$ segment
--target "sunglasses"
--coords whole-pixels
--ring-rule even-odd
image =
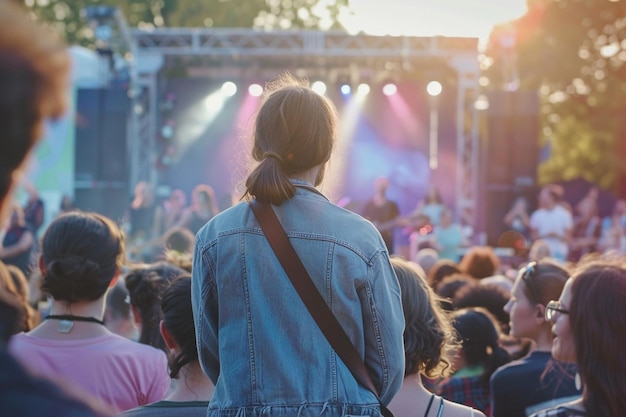
[[[545,310],[545,320],[549,322],[554,322],[557,317],[557,313],[565,314],[569,314],[569,310],[563,309],[560,302],[552,300],[546,305]]]
[[[521,278],[525,283],[529,290],[531,297],[532,297],[532,301],[537,302],[536,300],[538,300],[532,278],[535,276],[537,268],[537,263],[538,262],[534,261],[527,264],[522,273]]]

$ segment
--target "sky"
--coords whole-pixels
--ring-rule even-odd
[[[348,30],[355,33],[360,31],[375,35],[438,36],[478,37],[483,44],[487,39],[490,31],[493,26],[522,16],[526,11],[526,0],[350,0],[351,7],[354,12],[353,16],[343,16],[342,21]]]

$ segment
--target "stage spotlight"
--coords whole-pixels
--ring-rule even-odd
[[[313,83],[311,87],[313,91],[314,91],[320,95],[324,95],[326,93],[327,89],[326,85],[324,82],[320,81],[317,81]]]
[[[442,85],[440,82],[436,81],[433,81],[429,82],[426,89],[427,89],[427,93],[431,96],[435,97],[440,95],[442,91]]]
[[[368,84],[362,83],[358,85],[357,90],[357,94],[361,95],[365,95],[369,94],[370,90],[370,86]]]
[[[351,92],[351,86],[348,84],[343,84],[340,86],[340,90],[343,95],[349,95]]]
[[[254,97],[258,97],[262,95],[263,93],[263,88],[261,85],[254,83],[255,84],[251,84],[248,89],[249,94]]]
[[[382,91],[384,95],[389,96],[393,95],[397,93],[397,88],[396,84],[392,83],[388,83],[383,86]]]
[[[227,97],[231,97],[235,95],[237,91],[237,87],[236,84],[230,81],[226,81],[222,86],[221,89],[222,94]]]

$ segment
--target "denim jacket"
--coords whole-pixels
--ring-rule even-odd
[[[262,232],[248,204],[243,202],[211,219],[197,234],[193,265],[192,298],[200,363],[204,371],[216,385],[207,416],[379,416],[379,404],[374,394],[358,384],[348,369],[330,346],[290,282]],[[382,403],[388,404],[402,384],[404,373],[403,329],[404,323],[399,286],[380,235],[370,222],[331,203],[312,186],[293,180],[298,185],[293,198],[273,208],[288,237],[321,294],[363,358],[380,393]]]

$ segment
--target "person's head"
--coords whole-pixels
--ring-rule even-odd
[[[487,382],[495,370],[499,367],[507,363],[510,359],[508,353],[499,345],[500,339],[500,335],[496,321],[486,310],[479,308],[458,309],[452,313],[453,326],[462,345],[461,353],[459,362],[465,367],[475,367],[479,366],[483,368],[482,376]],[[455,371],[459,371],[458,367]]]
[[[525,197],[521,196],[520,196],[516,198],[514,202],[514,207],[522,211],[526,211],[528,207],[528,203]]]
[[[438,299],[426,282],[425,278],[412,262],[395,257],[391,261],[401,289],[403,310],[405,319],[404,343],[405,353],[405,376],[412,375],[420,372],[430,378],[445,376],[451,369],[451,356],[456,346],[455,337],[450,321],[439,305]]]
[[[418,250],[415,256],[414,260],[417,264],[421,266],[425,273],[425,274],[429,274],[434,265],[438,262],[439,258],[439,254],[435,249],[429,248],[424,248],[419,250]]]
[[[181,227],[173,227],[166,231],[162,238],[164,249],[181,253],[192,253],[195,241],[194,234],[189,229]]]
[[[448,227],[453,224],[454,218],[454,217],[453,213],[451,209],[445,206],[441,212],[440,225],[443,227]]]
[[[375,180],[374,188],[376,193],[376,194],[384,196],[386,193],[387,189],[389,185],[389,180],[385,177],[380,177]]]
[[[555,184],[548,184],[543,187],[540,192],[539,198],[539,202],[540,206],[550,209],[554,207],[563,197],[563,191],[561,187]]]
[[[491,247],[484,246],[480,247],[476,246],[469,249],[459,263],[459,268],[464,272],[477,279],[485,278],[494,275],[497,271],[500,265],[500,260]]]
[[[434,185],[431,185],[428,189],[428,191],[425,200],[427,204],[441,204],[442,202],[441,196],[438,187]]]
[[[567,282],[558,301],[547,305],[546,318],[552,322],[554,336],[552,350],[553,356],[558,360],[577,363],[584,385],[583,401],[588,415],[621,416],[626,408],[626,371],[626,334],[623,330],[623,323],[626,316],[626,269],[622,261],[600,261],[581,266]]]
[[[330,158],[337,132],[337,117],[335,108],[330,99],[313,91],[306,82],[298,80],[288,74],[269,85],[265,99],[257,115],[255,124],[252,157],[259,163],[246,179],[246,189],[244,197],[278,205],[295,195],[295,188],[289,179],[294,176],[317,171],[315,185],[319,185],[323,179],[324,167]]]
[[[11,1],[1,1],[0,6],[0,124],[3,134],[0,144],[0,224],[4,223],[6,206],[20,170],[27,155],[43,134],[43,121],[48,118],[57,118],[63,114],[67,105],[67,93],[66,88],[69,84],[70,59],[65,46],[58,37],[33,21],[24,8]]]
[[[160,306],[163,318],[160,324],[160,331],[165,343],[168,348],[173,350],[174,354],[170,356],[169,365],[170,377],[174,379],[178,378],[181,368],[190,363],[198,360],[198,356],[191,300],[191,276],[187,274],[179,277],[164,291],[161,299]]]
[[[621,216],[626,215],[626,200],[622,199],[618,199],[614,204],[612,211],[612,215],[619,216]]]
[[[576,207],[576,211],[579,216],[584,219],[588,220],[592,218],[597,214],[598,208],[597,201],[589,197],[586,197],[580,201]]]
[[[134,323],[130,309],[129,298],[129,293],[122,281],[116,283],[107,294],[104,320],[107,328],[112,332],[132,340],[138,340],[138,330]]]
[[[60,211],[63,212],[71,211],[75,209],[73,200],[71,196],[66,194],[62,198],[60,205]]]
[[[466,286],[457,291],[453,298],[453,304],[456,309],[475,307],[481,307],[485,309],[496,319],[500,329],[508,330],[509,320],[509,313],[504,311],[504,308],[510,298],[510,293],[502,288],[492,284],[475,284]]]
[[[185,192],[180,189],[176,189],[172,191],[172,192],[169,198],[169,204],[172,209],[178,210],[182,209],[186,206],[187,202],[187,198]]]
[[[160,348],[168,352],[159,331],[159,324],[162,317],[160,306],[161,295],[173,280],[188,272],[168,262],[155,262],[157,263],[135,266],[126,276],[125,281],[130,297],[130,302],[134,317],[140,329],[139,342]]]
[[[193,188],[192,195],[192,201],[194,205],[198,208],[208,208],[213,211],[217,214],[217,204],[215,194],[213,188],[207,184],[200,184]]]
[[[9,226],[15,226],[24,227],[26,224],[22,207],[20,206],[16,203],[15,202],[12,206],[10,215],[9,220]]]
[[[536,239],[533,243],[530,248],[528,257],[530,261],[539,261],[543,259],[551,257],[551,253],[550,248],[545,240],[541,239]]]
[[[439,259],[432,267],[428,272],[428,281],[431,288],[436,289],[441,281],[448,276],[459,273],[461,272],[458,266],[454,261],[446,259]]]
[[[90,302],[103,297],[110,286],[118,275],[124,263],[125,257],[124,235],[117,225],[110,219],[97,213],[79,212],[70,212],[58,216],[48,227],[43,237],[39,264],[43,277],[42,290],[52,296],[55,300],[70,304],[77,302]]]
[[[28,302],[28,289],[26,279],[20,269],[11,265],[6,265],[0,261],[0,289],[8,296],[12,298],[19,307],[17,314],[17,324],[11,332],[11,335],[23,331],[29,331],[33,326],[31,321],[34,314]],[[11,268],[14,268],[12,272]]]
[[[470,286],[477,285],[477,280],[469,275],[462,273],[455,273],[444,277],[434,289],[437,295],[445,299],[452,300],[458,291],[466,286]]]
[[[155,196],[154,187],[149,182],[145,181],[140,181],[135,185],[134,192],[134,198],[131,204],[133,208],[138,209],[142,207],[148,207],[154,203]]]
[[[558,298],[569,276],[568,272],[556,264],[549,261],[542,261],[538,262],[530,262],[520,270],[514,283],[510,298],[503,310],[510,315],[510,334],[515,337],[536,340],[543,333],[550,331],[551,323],[545,322],[545,307],[549,301]]]

